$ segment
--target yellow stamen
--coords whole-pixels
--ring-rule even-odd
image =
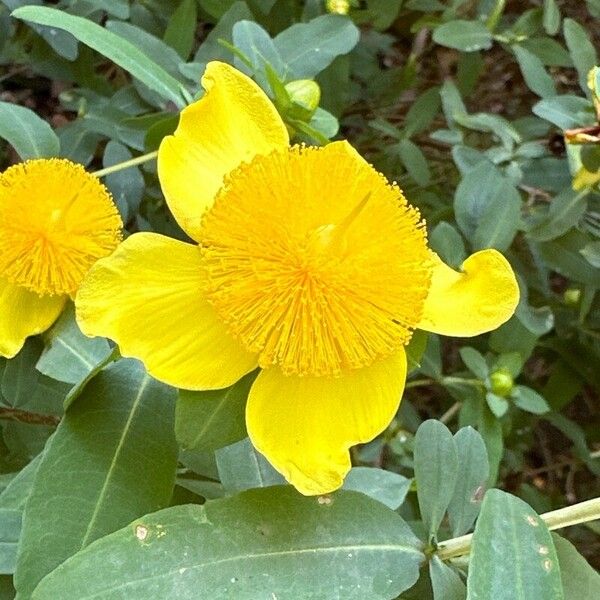
[[[0,277],[42,295],[73,295],[92,264],[113,251],[121,239],[122,222],[106,188],[81,166],[64,159],[36,159],[13,166],[0,175]]]
[[[208,298],[230,329],[249,351],[258,353],[261,367],[278,365],[285,374],[333,375],[370,364],[379,357],[387,356],[409,340],[420,317],[431,274],[424,230],[417,210],[408,206],[398,187],[390,184],[343,144],[333,144],[323,149],[295,147],[256,158],[231,174],[215,204],[204,216],[201,237]]]

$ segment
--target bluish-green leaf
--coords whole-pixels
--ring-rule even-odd
[[[301,23],[295,24],[280,33],[274,40],[276,46],[287,69],[287,80],[312,78],[326,68],[337,56],[346,54],[352,50],[359,40],[359,31],[349,18],[337,15],[323,15],[307,23]]]
[[[542,519],[524,502],[518,498],[495,488],[486,493],[473,537],[468,579],[468,600],[564,600],[562,589],[558,560],[551,535]]]
[[[566,43],[579,77],[579,84],[584,93],[589,95],[590,91],[587,84],[587,77],[590,70],[599,62],[597,53],[585,29],[575,20],[568,18],[564,20],[563,29]]]
[[[226,490],[230,493],[238,492],[254,488],[275,486],[285,483],[284,479],[253,446],[247,437],[243,440],[220,449],[216,451],[216,459],[220,480]]]
[[[519,385],[514,387],[514,389],[511,395],[513,402],[521,409],[534,414],[544,414],[549,412],[550,408],[544,398],[540,394],[528,387]]]
[[[20,19],[65,30],[72,34],[79,40],[113,61],[166,100],[171,100],[179,109],[185,105],[181,90],[181,84],[162,68],[146,56],[142,51],[129,41],[111,32],[91,21],[83,18],[71,15],[62,10],[40,6],[25,6],[13,12],[13,16]]]
[[[75,384],[81,381],[99,364],[111,354],[111,348],[105,338],[90,338],[82,334],[75,320],[74,306],[70,304],[53,327],[46,334],[47,345],[36,364],[37,370],[46,375],[60,381]]]
[[[353,467],[344,480],[343,489],[357,491],[362,493],[384,504],[392,509],[397,509],[403,502],[409,490],[412,480],[393,472],[382,469],[366,467]]]
[[[422,516],[430,538],[436,534],[454,492],[458,470],[458,459],[456,449],[452,435],[446,426],[437,420],[427,420],[417,430],[414,443],[414,466],[417,485],[417,495]]]
[[[463,535],[470,529],[479,513],[489,475],[489,461],[484,441],[480,434],[471,427],[463,427],[453,436],[458,459],[458,470],[454,492],[448,507],[448,517],[453,537]]]
[[[121,527],[139,516],[167,505],[172,493],[176,467],[177,451],[173,430],[174,410],[174,391],[150,378],[138,361],[129,359],[120,361],[102,371],[85,388],[78,402],[68,411],[46,449],[36,475],[31,495],[26,505],[14,584],[21,596],[27,599],[39,581],[67,558],[97,539]]]
[[[0,101],[0,138],[4,139],[10,143],[22,160],[58,156],[60,149],[59,140],[49,124],[29,109],[18,105]]]
[[[239,441],[247,436],[245,424],[245,410],[247,397],[255,374],[248,374],[231,387],[225,389],[200,392],[180,390],[176,408],[175,429],[177,439],[183,448],[200,451],[215,450]]]
[[[512,48],[522,73],[524,79],[529,89],[542,98],[551,97],[557,94],[554,82],[552,78],[545,69],[540,59],[528,50],[518,45],[514,45]]]
[[[76,599],[81,600],[143,600],[175,597],[179,600],[194,600],[206,596],[214,600],[271,600],[320,600],[336,598],[347,600],[391,600],[416,583],[422,556],[419,543],[403,520],[387,507],[361,494],[342,491],[327,497],[302,497],[291,486],[247,491],[232,498],[210,501],[203,505],[178,506],[138,519],[123,529],[98,541],[64,563],[39,585],[32,600]]]
[[[435,29],[433,35],[433,40],[438,44],[466,52],[472,52],[484,49],[489,49],[492,45],[492,35],[485,25],[480,21],[453,20],[443,24]]]
[[[467,592],[466,587],[457,572],[434,555],[429,564],[429,571],[433,593],[434,600],[465,600]]]
[[[600,575],[586,560],[569,541],[553,532],[552,536],[559,562],[563,587],[564,600],[594,600],[600,597]]]
[[[544,28],[547,34],[553,36],[557,34],[560,28],[561,15],[556,0],[544,0],[543,9],[543,22]]]

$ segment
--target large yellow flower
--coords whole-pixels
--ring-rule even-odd
[[[108,192],[98,179],[84,170],[81,166],[64,159],[35,159],[13,166],[0,174],[0,356],[14,357],[22,347],[27,337],[45,331],[58,317],[68,297],[73,297],[84,276],[95,261],[113,251],[121,239],[121,220]]]
[[[249,394],[246,416],[248,432],[256,448],[303,494],[321,494],[338,488],[350,467],[349,446],[371,440],[389,424],[399,406],[406,375],[405,345],[416,327],[451,335],[472,336],[496,328],[514,313],[519,291],[509,263],[495,250],[478,251],[465,262],[461,273],[451,269],[427,248],[424,225],[417,210],[408,205],[399,188],[387,182],[345,142],[334,142],[323,148],[290,147],[286,127],[265,94],[247,77],[226,64],[210,62],[203,79],[206,95],[183,111],[177,132],[163,141],[159,151],[159,177],[169,206],[179,223],[199,245],[180,242],[152,233],[133,234],[111,256],[95,264],[77,295],[78,320],[84,333],[110,337],[118,342],[124,355],[140,358],[154,377],[178,387],[201,390],[227,387],[257,367],[261,368]]]

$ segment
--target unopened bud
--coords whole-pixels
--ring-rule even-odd
[[[292,102],[306,109],[312,113],[318,108],[320,101],[321,93],[319,85],[315,81],[307,79],[292,81],[286,84],[285,88],[289,95]]]
[[[581,290],[577,288],[568,288],[563,295],[563,299],[564,303],[568,306],[578,306],[581,296]]]
[[[507,369],[501,368],[494,372],[490,375],[491,389],[494,394],[503,397],[507,396],[513,388],[514,382],[512,375]]]
[[[327,0],[326,4],[326,8],[329,13],[339,14],[343,15],[347,15],[349,11],[350,7],[350,0]]]

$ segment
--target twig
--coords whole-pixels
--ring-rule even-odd
[[[60,417],[55,416],[29,412],[28,411],[12,408],[0,407],[0,419],[5,420],[15,421],[23,423],[40,425],[57,426],[60,421]]]

